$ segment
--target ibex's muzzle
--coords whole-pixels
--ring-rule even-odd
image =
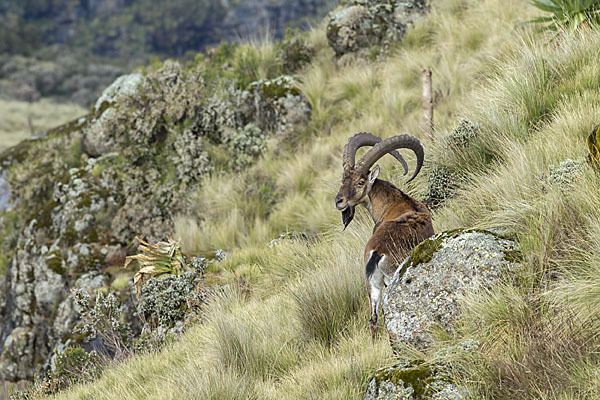
[[[346,203],[342,195],[338,193],[338,194],[335,199],[335,205],[337,209],[341,211],[342,210],[348,206],[344,203]]]

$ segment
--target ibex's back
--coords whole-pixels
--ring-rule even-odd
[[[376,330],[380,295],[383,287],[388,285],[399,263],[418,243],[434,234],[430,213],[425,205],[404,193],[389,182],[378,179],[379,166],[369,170],[378,159],[389,152],[404,165],[405,175],[407,171],[407,166],[402,157],[395,149],[408,148],[414,151],[417,157],[417,167],[409,181],[416,177],[422,165],[424,157],[423,148],[417,139],[407,135],[399,135],[383,140],[367,133],[359,133],[350,138],[344,149],[344,171],[342,185],[336,197],[336,206],[342,213],[344,225],[348,226],[354,215],[354,207],[358,204],[365,204],[375,223],[373,234],[366,246],[364,257],[368,289],[371,305],[371,324],[373,336]],[[373,146],[356,165],[354,161],[356,151],[362,146]]]
[[[385,276],[392,276],[398,263],[402,261],[415,246],[434,234],[430,213],[424,204],[412,198],[387,181],[378,179],[374,182],[369,196],[371,200],[370,211],[375,223],[373,234],[365,246],[365,264],[373,251],[374,253],[388,256],[390,262],[380,265]]]

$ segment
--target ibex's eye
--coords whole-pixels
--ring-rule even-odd
[[[364,179],[360,179],[362,180],[358,181],[357,185],[360,186],[364,185],[365,181]]]

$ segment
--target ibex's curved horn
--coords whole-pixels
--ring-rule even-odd
[[[343,167],[345,171],[355,166],[355,158],[357,150],[361,147],[368,146],[373,146],[381,142],[382,139],[366,132],[361,132],[350,137],[344,148],[343,157]],[[396,150],[389,152],[402,164],[405,176],[408,172],[408,167],[406,162]]]
[[[358,163],[356,170],[366,173],[370,169],[372,165],[385,154],[399,148],[407,148],[411,150],[416,154],[417,160],[417,164],[416,169],[413,175],[407,182],[409,182],[415,178],[419,172],[422,166],[424,158],[424,150],[418,139],[408,135],[398,135],[385,139],[378,143],[366,153]]]

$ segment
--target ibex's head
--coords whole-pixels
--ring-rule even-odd
[[[379,172],[379,167],[370,168],[384,155],[390,152],[403,166],[405,176],[408,170],[406,162],[395,149],[406,148],[413,150],[417,157],[417,166],[413,176],[407,181],[409,182],[416,177],[420,170],[423,162],[424,152],[420,142],[415,138],[408,135],[398,135],[383,140],[368,133],[362,132],[351,137],[345,147],[343,155],[343,174],[342,183],[335,200],[335,207],[342,212],[342,217],[345,229],[354,217],[354,207],[364,201],[370,192]],[[364,146],[374,146],[358,161],[355,165],[355,156],[358,149]]]

